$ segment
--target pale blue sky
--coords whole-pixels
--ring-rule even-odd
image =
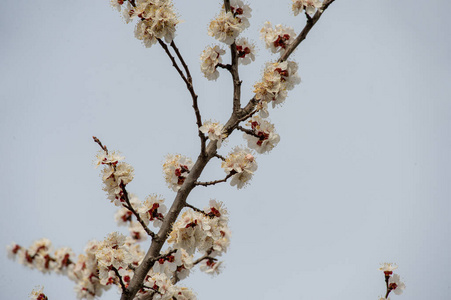
[[[226,268],[223,274],[213,279],[197,271],[183,284],[192,288],[201,300],[249,299],[350,300],[375,299],[384,293],[383,275],[377,269],[382,261],[398,262],[400,274],[407,286],[405,293],[391,299],[442,300],[451,299],[450,169],[451,129],[451,48],[450,1],[386,0],[376,1],[336,0],[294,55],[303,82],[291,92],[283,107],[269,111],[282,141],[270,154],[257,157],[259,168],[250,187],[238,191],[227,184],[206,189],[199,186],[188,201],[202,208],[212,198],[225,202],[231,214],[230,226],[233,234],[229,252],[224,256]],[[175,194],[165,186],[160,164],[167,153],[180,153],[196,158],[199,145],[189,95],[160,47],[146,48],[134,37],[132,24],[125,25],[118,13],[109,8],[108,1],[17,1],[4,2],[0,14],[0,129],[2,164],[0,196],[4,205],[0,241],[1,282],[0,299],[26,299],[35,285],[43,285],[50,299],[75,299],[72,281],[56,275],[44,275],[6,259],[5,246],[13,241],[26,246],[41,237],[50,238],[56,247],[71,246],[78,255],[89,239],[102,239],[110,232],[118,230],[113,219],[115,209],[106,199],[97,170],[91,165],[98,148],[91,138],[94,134],[112,149],[120,150],[135,168],[135,179],[128,188],[142,199],[150,193],[163,194],[170,204]],[[206,46],[217,42],[207,34],[207,24],[221,6],[217,1],[174,1],[184,22],[179,27],[175,40],[191,68],[203,118],[225,121],[230,114],[231,80],[224,71],[216,82],[209,82],[199,73],[199,55]],[[292,17],[289,0],[277,1],[250,1],[253,9],[250,27],[243,35],[254,39],[259,49],[256,62],[241,69],[244,99],[248,99],[266,61],[275,59],[258,39],[258,30],[266,20],[293,26],[297,33],[302,29],[305,17]],[[208,167],[203,179],[212,180],[224,176],[217,163]],[[225,155],[232,146],[243,143],[239,133],[221,151]],[[102,299],[119,299],[118,294],[112,290]]]

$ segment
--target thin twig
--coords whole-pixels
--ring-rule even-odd
[[[206,182],[200,182],[196,181],[195,184],[195,185],[206,186],[214,185],[218,183],[226,182],[229,178],[236,174],[236,171],[232,170],[224,179],[212,181]]]
[[[187,75],[185,75],[177,63],[174,56],[170,52],[168,47],[161,39],[157,39],[157,40],[166,53],[170,59],[174,68],[175,68],[185,83],[193,101],[193,105],[192,106],[195,112],[196,122],[198,129],[198,135],[200,139],[201,143],[201,154],[205,155],[206,140],[205,136],[199,129],[202,125],[202,121],[200,111],[198,105],[198,96],[195,92],[193,87],[192,78],[189,69],[182,56],[179,50],[176,46],[173,40],[170,45],[172,47],[180,61]]]
[[[206,212],[190,204],[186,203],[185,202],[185,207],[188,207],[197,212],[204,214],[206,217],[208,214]]]
[[[115,267],[112,267],[112,269],[115,273],[116,275],[119,279],[120,284],[123,291],[127,288],[126,287],[121,276],[118,271]]]
[[[167,253],[163,254],[160,255],[154,258],[153,261],[157,261],[161,259],[162,258],[164,258],[171,255],[176,252],[177,252],[178,249],[173,249]]]
[[[151,230],[149,229],[140,216],[133,207],[129,200],[128,193],[123,182],[120,183],[120,187],[121,189],[123,194],[123,198],[127,205],[122,204],[124,205],[123,206],[133,213],[137,219],[137,221],[141,224],[143,228],[150,237],[151,235],[152,239],[153,239],[157,238],[156,234]]]
[[[242,127],[238,125],[236,128],[237,129],[244,132],[249,135],[253,136],[260,139],[264,139],[264,137],[256,134],[253,130],[247,129]]]
[[[230,72],[231,70],[231,65],[229,64],[225,64],[220,63],[216,64],[216,67],[218,67],[229,70]]]
[[[291,54],[305,38],[311,29],[316,23],[320,18],[324,12],[335,0],[326,0],[323,4],[322,8],[317,10],[313,17],[308,16],[307,18],[307,22],[304,28],[289,47],[287,47],[285,51],[281,56],[278,61],[282,62],[288,59],[288,58]]]
[[[229,70],[232,76],[234,93],[233,91],[233,113],[237,114],[241,108],[241,84],[242,82],[239,77],[238,66],[238,56],[236,44],[234,41],[230,46],[231,56],[231,66]],[[224,0],[224,7],[226,12],[230,12],[231,10],[230,0]]]
[[[104,152],[105,150],[105,152],[108,156],[108,150],[106,146],[102,144],[100,140],[96,137],[94,136],[92,137],[95,142],[101,147]]]
[[[222,156],[217,153],[213,155],[215,156],[213,157],[216,157],[223,161],[227,160],[225,159],[226,158]]]

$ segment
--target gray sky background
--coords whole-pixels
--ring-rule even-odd
[[[283,107],[270,111],[270,117],[281,137],[281,143],[268,155],[258,156],[259,168],[250,187],[238,191],[227,184],[206,189],[199,186],[188,200],[201,208],[212,198],[225,202],[230,212],[230,226],[233,233],[230,250],[224,257],[227,269],[214,279],[198,271],[181,284],[192,287],[200,300],[251,299],[348,300],[375,299],[384,293],[383,275],[377,270],[381,262],[396,262],[407,287],[403,295],[391,299],[451,299],[450,219],[451,119],[451,41],[450,1],[386,0],[374,1],[336,0],[294,55],[303,82],[292,91]],[[165,186],[161,165],[166,153],[180,153],[196,158],[199,146],[189,94],[161,48],[146,49],[133,35],[133,24],[125,25],[118,13],[109,8],[109,1],[18,1],[5,1],[0,12],[0,152],[2,156],[0,197],[3,204],[0,241],[0,299],[26,299],[35,285],[43,285],[50,299],[75,299],[72,282],[65,277],[44,275],[6,259],[5,246],[13,241],[25,246],[42,237],[50,238],[56,247],[70,246],[78,255],[90,239],[102,239],[110,232],[124,229],[116,227],[113,217],[116,208],[106,199],[99,176],[91,163],[99,148],[90,137],[95,134],[111,149],[120,150],[135,169],[135,179],[128,188],[142,199],[151,193],[163,194],[170,205],[175,194]],[[224,122],[231,113],[231,80],[225,71],[216,82],[208,82],[199,72],[199,55],[206,46],[217,42],[207,35],[207,24],[220,8],[218,1],[174,1],[183,22],[178,28],[176,42],[191,67],[203,117]],[[253,11],[251,26],[243,35],[252,38],[260,48],[256,62],[241,69],[244,100],[252,97],[252,85],[260,79],[263,63],[274,58],[258,39],[258,31],[265,20],[292,26],[300,33],[306,18],[292,15],[289,1],[250,1]],[[222,178],[224,173],[214,162],[202,177],[206,180]],[[244,143],[238,132],[220,152],[225,155],[233,145]],[[102,299],[119,299],[116,290],[111,290]]]

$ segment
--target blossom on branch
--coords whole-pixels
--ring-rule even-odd
[[[178,18],[174,11],[172,2],[169,0],[136,0],[136,8],[128,4],[123,14],[126,21],[128,24],[133,18],[137,17],[141,20],[137,24],[135,30],[135,37],[143,42],[146,47],[149,47],[156,43],[157,39],[163,39],[168,43],[172,42],[175,35],[176,26],[179,22]]]
[[[222,49],[217,45],[213,47],[207,47],[202,53],[200,58],[201,60],[201,71],[208,80],[215,80],[219,77],[219,73],[216,68],[219,63],[222,63],[221,55],[225,55],[225,50]]]
[[[154,227],[160,227],[165,214],[167,210],[167,208],[164,203],[165,199],[160,196],[155,194],[147,197],[145,201],[142,205],[138,210],[141,218],[147,226],[152,221]]]
[[[209,139],[212,140],[217,140],[217,148],[220,148],[222,142],[224,137],[224,135],[222,132],[224,126],[218,122],[206,121],[205,121],[201,127],[199,129],[202,133],[207,134]]]
[[[316,10],[321,8],[323,4],[321,1],[317,0],[292,0],[293,4],[292,5],[292,9],[294,13],[295,16],[302,12],[304,9],[307,14],[312,15],[316,12]]]
[[[394,275],[390,277],[388,282],[388,286],[389,290],[394,292],[397,295],[403,294],[402,293],[406,286],[405,285],[400,279],[400,276],[397,274],[392,274]]]
[[[183,213],[179,220],[174,223],[168,242],[174,244],[174,248],[181,248],[185,250],[188,255],[193,255],[196,250],[207,253],[209,253],[213,256],[221,255],[224,252],[226,252],[230,242],[230,231],[228,227],[228,217],[227,212],[222,203],[212,200],[209,207],[205,208],[204,213],[198,211],[188,210]]]
[[[280,137],[275,131],[274,125],[268,121],[263,119],[259,115],[254,115],[248,122],[251,128],[255,135],[244,133],[243,136],[248,142],[248,147],[255,150],[260,154],[269,152],[277,145],[280,140]]]
[[[241,37],[236,40],[236,45],[238,57],[238,62],[241,64],[246,65],[251,63],[251,61],[255,61],[255,46],[254,44],[249,42],[246,38]]]
[[[222,262],[215,259],[213,259],[207,258],[200,263],[200,267],[199,267],[201,271],[211,275],[218,275],[222,270],[223,269]]]
[[[166,161],[163,165],[163,171],[165,176],[165,180],[169,188],[176,192],[180,189],[189,173],[193,165],[193,163],[191,159],[187,157],[183,156],[179,154],[175,155],[170,154],[166,157]]]
[[[182,249],[178,249],[173,253],[171,253],[163,257],[156,261],[153,267],[153,271],[156,273],[163,273],[167,275],[168,276],[172,276],[177,269],[177,267],[182,265]]]
[[[132,220],[133,213],[127,208],[123,206],[122,205],[117,211],[114,216],[118,226],[125,226],[129,224]],[[134,194],[133,193],[129,193],[128,195],[131,206],[136,210],[140,208],[142,204],[138,197]]]
[[[295,32],[294,32],[293,28],[289,27],[285,27],[280,24],[276,25],[273,30],[272,25],[268,20],[264,25],[260,32],[261,34],[261,39],[265,42],[266,48],[270,49],[272,53],[276,53],[281,51],[287,48],[294,40],[296,36]]]
[[[124,162],[122,162],[115,165],[113,164],[106,165],[102,171],[102,179],[104,183],[103,191],[107,192],[108,198],[113,203],[117,206],[121,206],[125,202],[123,190],[121,185],[125,186],[133,180],[134,176],[134,171],[133,167],[128,164]]]
[[[112,284],[111,279],[114,273],[114,271],[112,275],[110,272],[113,268],[117,270],[121,268],[128,268],[129,263],[132,263],[133,259],[128,250],[128,248],[125,244],[126,237],[116,232],[113,232],[102,242],[99,243],[95,252],[95,256],[97,260],[99,272],[99,277],[101,285],[106,285],[111,282]]]
[[[278,104],[283,103],[287,96],[287,91],[293,89],[296,84],[300,83],[300,78],[297,74],[298,65],[292,61],[285,61],[283,62],[267,63],[263,75],[262,81],[255,83],[254,88],[255,98],[260,101],[265,102],[272,103],[273,108]],[[264,108],[264,105],[260,106]]]
[[[230,183],[233,186],[237,185],[238,190],[247,184],[248,184],[254,173],[257,169],[257,164],[251,150],[237,146],[233,150],[227,157],[225,161],[221,165],[225,172],[229,174],[234,173],[234,174]]]
[[[386,276],[390,276],[393,272],[394,270],[398,268],[398,266],[396,264],[392,263],[383,263],[379,270],[383,271]]]
[[[231,11],[236,18],[240,19],[240,23],[244,23],[243,25],[246,29],[250,25],[248,20],[251,16],[252,9],[251,9],[249,5],[245,4],[242,0],[230,0],[230,5]]]
[[[128,229],[129,229],[130,235],[136,242],[141,242],[147,240],[147,234],[140,223],[132,221],[133,222],[130,222]]]
[[[208,34],[218,40],[228,45],[233,44],[235,40],[242,31],[249,26],[249,23],[244,22],[239,18],[235,16],[231,11],[226,13],[223,9],[216,18],[212,20],[209,26],[208,30]]]

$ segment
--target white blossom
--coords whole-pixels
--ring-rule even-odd
[[[121,185],[126,185],[132,181],[134,177],[134,168],[125,162],[121,162],[116,164],[110,164],[106,165],[102,171],[102,178],[104,185],[103,190],[108,194],[108,199],[112,202],[117,206],[121,206],[124,201],[125,203],[123,192]]]
[[[169,188],[176,192],[180,189],[189,173],[193,165],[193,163],[190,158],[178,154],[176,155],[171,155],[171,154],[166,157],[166,161],[163,165],[163,172],[165,176],[165,180]]]
[[[246,28],[246,23],[241,21],[238,17],[236,17],[230,12],[226,13],[225,11],[221,11],[219,15],[214,19],[211,22],[208,29],[208,34],[213,37],[222,42],[228,45],[231,45],[242,31]]]
[[[280,137],[275,131],[274,125],[268,121],[263,119],[259,115],[254,115],[248,122],[253,132],[256,136],[250,134],[244,133],[243,136],[248,142],[248,147],[255,150],[260,154],[265,153],[270,151],[277,145],[280,140]]]
[[[172,2],[169,0],[142,0],[140,1],[136,1],[136,7],[128,6],[124,13],[124,17],[127,23],[136,16],[140,18],[135,29],[135,37],[142,41],[146,47],[149,47],[156,43],[157,39],[163,39],[168,43],[172,42],[175,35],[176,26],[179,22],[178,18],[174,11]]]
[[[167,275],[168,276],[172,276],[177,269],[178,266],[182,265],[182,253],[181,249],[177,249],[174,253],[167,254],[166,256],[162,257],[154,263],[153,270],[156,273],[163,273]],[[168,253],[170,252],[169,250]]]
[[[119,227],[120,226],[124,226],[129,224],[132,220],[133,213],[127,208],[126,209],[123,205],[117,211],[114,216],[115,219]],[[129,202],[135,210],[139,210],[142,204],[138,197],[134,194],[132,193],[128,193]]]
[[[233,174],[232,179],[230,184],[237,187],[239,189],[248,184],[254,173],[257,169],[257,164],[251,150],[237,146],[233,150],[222,163],[222,167],[227,174]]]
[[[245,28],[249,27],[249,23],[248,19],[252,16],[251,15],[252,10],[249,5],[245,4],[242,0],[231,0],[230,3],[231,11],[236,18],[240,19],[240,22],[243,23],[244,28]]]
[[[211,275],[218,275],[222,270],[222,262],[220,261],[215,260],[211,259],[204,259],[199,265],[201,266],[199,267],[201,271]]]
[[[286,99],[287,91],[293,89],[296,84],[300,83],[300,78],[297,74],[298,65],[292,61],[285,61],[283,62],[267,63],[263,75],[262,81],[255,83],[254,88],[255,98],[260,101],[267,102],[271,102],[273,107],[282,103]]]
[[[155,194],[153,195],[149,195],[138,211],[142,220],[143,220],[146,225],[148,225],[150,221],[153,222],[153,227],[160,227],[165,214],[167,210],[167,208],[164,203],[165,199],[160,196]]]
[[[222,49],[217,45],[213,47],[207,47],[202,53],[200,58],[201,60],[201,71],[208,80],[215,80],[219,77],[219,73],[216,67],[219,63],[222,63],[221,55],[225,55],[225,50]]]
[[[389,289],[393,291],[396,295],[398,295],[402,294],[402,293],[406,286],[405,287],[405,283],[400,280],[400,276],[397,274],[393,274],[389,279],[388,285]]]
[[[185,211],[179,219],[174,224],[168,242],[174,244],[174,248],[181,248],[185,250],[188,255],[192,255],[196,250],[208,253],[214,256],[219,255],[227,251],[230,239],[230,231],[228,228],[228,217],[227,212],[222,203],[214,201],[210,201],[210,206],[204,210],[204,213],[190,210]]]
[[[246,65],[251,63],[251,61],[255,61],[255,46],[254,44],[249,42],[246,38],[241,37],[236,40],[236,45],[238,57],[238,62],[241,64]]]
[[[397,269],[399,267],[396,264],[392,263],[383,263],[379,269],[379,270],[383,271],[386,275],[391,275],[393,271]]]
[[[131,221],[128,228],[129,229],[130,235],[135,241],[140,242],[145,241],[147,238],[147,233],[139,222],[137,222]]]
[[[312,15],[316,12],[316,10],[321,8],[323,4],[320,0],[292,0],[293,4],[292,5],[292,9],[294,13],[295,16],[302,12],[304,9],[307,14]]]
[[[207,134],[209,139],[212,140],[218,140],[217,145],[218,149],[220,147],[225,135],[224,135],[222,131],[224,126],[221,124],[217,122],[207,121],[205,121],[201,127],[199,129],[202,133]]]
[[[106,285],[114,280],[114,273],[109,273],[114,267],[117,271],[121,268],[128,268],[128,265],[134,260],[131,256],[125,243],[126,238],[121,234],[115,232],[108,235],[108,236],[103,242],[99,243],[97,248],[95,252],[95,256],[97,260],[99,271],[99,278],[101,284]]]
[[[270,49],[272,53],[276,53],[281,51],[287,48],[294,40],[296,36],[295,32],[294,32],[293,28],[289,27],[285,27],[280,24],[276,25],[273,30],[272,26],[270,22],[266,22],[260,32],[261,34],[261,38],[265,43],[266,48]]]

